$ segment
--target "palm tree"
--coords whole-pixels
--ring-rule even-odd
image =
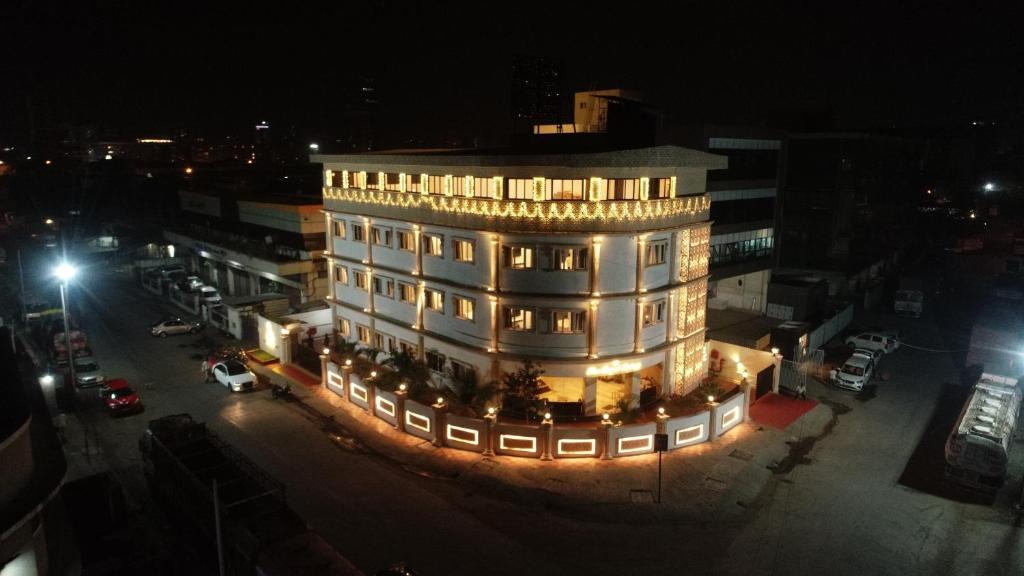
[[[380,385],[393,389],[397,388],[403,382],[407,384],[410,397],[418,398],[428,389],[431,378],[431,372],[426,364],[407,351],[403,350],[393,353],[381,363],[384,367],[390,368],[388,372],[380,378]]]
[[[629,395],[623,397],[616,402],[616,409],[620,416],[620,419],[625,423],[632,423],[638,418],[640,410],[641,409],[633,404],[637,397],[634,395]]]

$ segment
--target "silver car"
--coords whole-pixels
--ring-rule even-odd
[[[105,377],[102,373],[98,363],[93,357],[89,356],[74,358],[75,380],[76,386],[82,388],[102,385],[105,381]]]
[[[183,334],[192,334],[197,332],[201,329],[201,325],[197,322],[187,322],[179,318],[171,318],[156,323],[151,326],[150,331],[152,336],[166,337],[170,335]]]

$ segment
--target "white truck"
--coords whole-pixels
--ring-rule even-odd
[[[1022,394],[1016,379],[983,372],[973,391],[967,400],[945,446],[945,479],[959,487],[986,494],[995,494],[1003,484],[1007,473],[1007,465],[1019,414]]]

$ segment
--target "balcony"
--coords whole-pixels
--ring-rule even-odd
[[[626,201],[585,201],[577,200],[555,201],[505,200],[333,187],[324,187],[324,205],[326,210],[421,223],[509,233],[531,233],[540,232],[617,233],[676,228],[708,219],[710,196],[706,194],[666,199]]]

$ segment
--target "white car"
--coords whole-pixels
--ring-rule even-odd
[[[865,385],[869,382],[872,376],[875,363],[871,355],[860,353],[855,353],[850,357],[836,373],[833,383],[839,387],[857,391],[861,391]]]
[[[90,356],[79,357],[74,358],[75,380],[76,386],[80,388],[96,386],[100,386],[105,382],[105,378],[98,364],[94,358]]]
[[[255,387],[256,377],[254,373],[243,363],[235,360],[230,360],[214,364],[212,372],[216,381],[235,392],[239,392],[247,390],[251,390]]]
[[[215,287],[205,285],[199,288],[201,300],[209,306],[219,304],[223,301],[221,296]]]
[[[894,351],[899,347],[899,341],[894,336],[878,332],[865,332],[846,338],[846,345],[875,351],[880,350],[887,354]]]

